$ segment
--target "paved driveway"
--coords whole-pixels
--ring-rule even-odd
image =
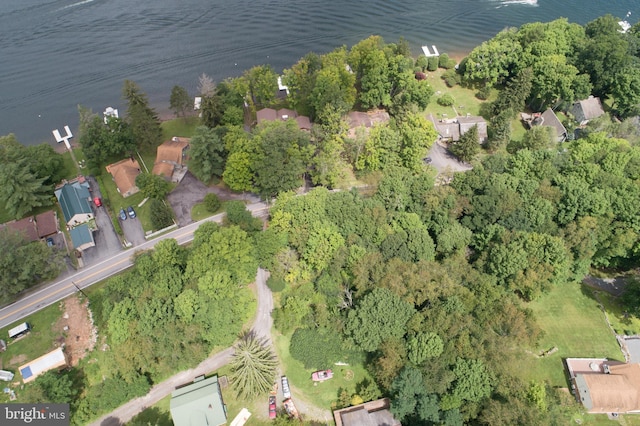
[[[470,164],[459,161],[456,157],[452,155],[444,145],[437,142],[432,145],[432,146],[427,157],[431,158],[431,163],[429,164],[437,170],[439,175],[471,170],[473,168]]]
[[[85,266],[97,263],[100,260],[111,256],[123,250],[120,239],[115,231],[114,227],[108,212],[104,206],[96,208],[95,204],[91,203],[95,214],[96,223],[98,230],[94,232],[94,238],[96,246],[88,249],[83,252],[82,256]],[[99,186],[93,177],[88,178],[91,190],[92,198],[98,197],[102,199]]]
[[[190,214],[193,206],[203,201],[206,193],[216,193],[221,201],[232,200],[244,200],[251,203],[255,203],[260,201],[259,197],[248,193],[244,196],[225,189],[213,186],[209,188],[188,171],[185,176],[175,189],[169,194],[167,198],[176,215],[178,225],[181,227],[193,222]]]
[[[133,247],[137,246],[144,243],[146,241],[144,231],[138,217],[134,218],[129,217],[125,220],[118,219],[126,240],[127,242],[131,243]]]

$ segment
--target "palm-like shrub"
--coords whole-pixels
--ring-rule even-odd
[[[238,393],[242,396],[249,398],[254,398],[269,391],[273,386],[275,374],[278,362],[274,354],[265,339],[256,337],[252,334],[247,334],[236,346],[235,351],[230,362],[232,383],[234,384]]]

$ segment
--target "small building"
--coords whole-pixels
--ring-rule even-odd
[[[304,130],[311,130],[311,123],[309,117],[303,116],[298,115],[296,111],[290,109],[284,108],[277,110],[270,108],[264,108],[256,112],[257,123],[259,124],[266,121],[272,121],[281,120],[285,121],[289,119],[295,119],[299,129]]]
[[[24,322],[14,327],[8,331],[9,338],[15,339],[29,332],[31,328],[29,324],[26,322]]]
[[[62,348],[58,348],[20,367],[19,370],[23,378],[24,383],[28,383],[48,371],[55,369],[60,369],[67,366],[67,361]]]
[[[188,154],[188,150],[190,146],[190,138],[174,137],[171,140],[163,142],[157,149],[157,154],[152,173],[159,176],[162,176],[166,179],[176,182],[180,181],[186,172]],[[179,171],[183,173],[176,173]]]
[[[582,126],[586,125],[591,120],[599,117],[605,114],[600,98],[596,97],[590,96],[588,98],[574,103],[570,111],[573,115],[576,121]]]
[[[550,108],[541,113],[529,114],[525,113],[521,113],[521,119],[529,129],[535,126],[546,126],[551,127],[554,131],[557,142],[564,142],[567,137],[567,130],[558,118],[554,111]]]
[[[57,215],[55,211],[51,210],[40,214],[34,217],[33,216],[27,217],[17,221],[13,221],[0,225],[0,230],[5,229],[21,234],[29,241],[37,241],[52,235],[56,234],[59,230]]]
[[[578,401],[582,403],[589,413],[640,413],[640,364],[634,363],[625,363],[597,358],[567,358],[565,362],[569,373],[572,389]]]
[[[107,107],[103,113],[103,119],[105,124],[108,124],[110,118],[119,118],[119,114],[118,109],[116,109],[112,107]]]
[[[71,228],[69,232],[72,242],[73,246],[77,251],[82,251],[95,246],[95,242],[92,230],[87,223]]]
[[[486,122],[482,116],[473,116],[469,115],[465,116],[460,116],[450,119],[442,119],[436,120],[433,114],[429,114],[428,118],[433,124],[438,134],[439,140],[446,142],[455,142],[459,141],[461,136],[475,126],[477,126],[479,143],[483,143],[487,141],[488,137],[487,126]]]
[[[346,119],[349,129],[348,133],[349,137],[354,137],[356,133],[356,129],[359,128],[369,129],[376,125],[376,124],[387,123],[390,118],[388,113],[385,110],[377,109],[366,112],[354,111],[349,112],[346,116]]]
[[[12,381],[14,377],[14,375],[12,372],[5,370],[0,370],[0,380],[8,382]]]
[[[31,216],[19,220],[13,221],[3,224],[2,228],[21,234],[27,241],[39,241],[37,226],[33,216]]]
[[[139,192],[139,188],[135,185],[136,178],[141,172],[140,166],[137,160],[132,157],[109,165],[106,168],[107,172],[111,174],[112,178],[116,185],[118,192],[125,198],[138,192]]]
[[[390,400],[386,398],[381,399],[349,407],[339,410],[333,412],[336,426],[401,426],[400,421],[396,420],[389,410],[390,406]]]
[[[202,379],[195,381],[191,384],[175,390],[172,394],[170,402],[170,411],[175,426],[193,426],[200,425],[217,426],[226,424],[227,418],[226,407],[223,402],[217,375],[206,379]]]
[[[2,352],[6,351],[7,347],[6,342],[2,339],[0,339],[0,352]]]
[[[90,196],[89,185],[83,177],[81,177],[71,182],[66,182],[55,190],[55,195],[58,200],[66,222],[68,227],[73,227],[94,219],[94,215],[90,203]]]

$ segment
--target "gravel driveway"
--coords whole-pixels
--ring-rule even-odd
[[[259,197],[251,194],[242,195],[222,188],[213,186],[208,187],[188,171],[185,176],[175,189],[169,194],[167,198],[176,215],[178,226],[184,226],[193,222],[190,214],[193,206],[203,201],[206,194],[211,193],[217,194],[221,201],[232,200],[244,200],[253,203],[260,201]]]

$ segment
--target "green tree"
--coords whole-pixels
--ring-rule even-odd
[[[385,339],[392,337],[402,337],[406,332],[406,323],[414,312],[414,308],[387,289],[381,288],[376,288],[361,300],[356,309],[349,312],[345,331],[357,346],[368,352],[374,352]]]
[[[310,156],[309,134],[299,129],[293,120],[267,122],[258,127],[256,137],[260,145],[260,153],[257,157],[253,167],[255,171],[255,186],[262,197],[272,197],[279,193],[298,188],[302,183],[302,177],[306,170]]]
[[[524,136],[522,142],[522,148],[533,150],[545,149],[551,145],[555,139],[553,135],[553,128],[548,126],[535,126],[527,131]]]
[[[192,109],[192,102],[186,89],[180,86],[176,85],[172,88],[170,99],[170,107],[176,116],[177,117],[181,116],[185,118],[187,110]]]
[[[51,186],[45,184],[46,177],[39,178],[30,171],[28,162],[25,157],[16,161],[3,164],[0,170],[0,181],[3,183],[0,186],[0,200],[9,214],[16,219],[22,218],[36,207],[47,206],[52,204]]]
[[[138,147],[153,147],[161,140],[162,134],[160,122],[154,109],[149,106],[147,97],[133,81],[125,79],[123,87],[123,97],[127,103],[126,121],[131,127],[133,137]]]
[[[151,212],[150,217],[152,226],[156,230],[162,229],[166,227],[170,226],[174,223],[173,219],[173,215],[171,209],[162,201],[156,198],[152,198],[149,204],[149,207]]]
[[[255,398],[262,394],[265,394],[272,388],[278,362],[275,356],[264,339],[257,338],[250,334],[244,337],[235,347],[235,351],[230,361],[231,375],[230,373],[231,380],[239,394],[244,397]]]
[[[170,183],[161,176],[148,173],[140,173],[135,180],[136,185],[145,197],[160,200],[164,199],[169,192],[171,187]]]
[[[39,178],[45,178],[44,184],[48,185],[54,185],[61,181],[64,177],[63,156],[55,152],[51,145],[45,143],[43,144],[33,145],[25,147],[25,155],[30,165],[30,171]]]
[[[427,393],[423,377],[420,371],[411,367],[407,367],[402,370],[400,374],[393,382],[391,389],[393,397],[393,402],[391,410],[395,417],[408,424],[413,424],[425,422],[436,423],[440,421],[440,410],[437,397]]]
[[[260,65],[253,67],[244,73],[243,77],[248,84],[249,91],[253,104],[258,107],[265,107],[270,105],[275,99],[276,93],[278,89],[277,80],[278,76],[269,65]]]
[[[228,201],[225,206],[226,213],[225,222],[239,227],[247,232],[254,232],[262,230],[263,225],[260,219],[252,216],[251,212],[248,210],[243,202],[238,200]]]
[[[221,206],[221,202],[217,195],[214,193],[210,193],[206,194],[203,201],[205,206],[205,208],[208,212],[213,213],[217,211]]]
[[[214,177],[222,177],[225,167],[227,152],[223,142],[216,132],[216,131],[205,126],[198,126],[190,142],[190,153],[189,168],[195,176],[203,182],[207,183]]]
[[[444,344],[441,338],[435,333],[431,332],[427,333],[419,333],[411,337],[407,341],[407,351],[409,360],[415,365],[419,365],[429,358],[434,358],[440,356],[444,349]]]
[[[463,134],[457,142],[451,144],[449,148],[454,155],[464,162],[471,162],[480,151],[480,144],[477,125],[474,125],[473,127]]]
[[[453,395],[463,401],[478,402],[490,395],[495,383],[495,379],[493,375],[481,360],[475,360],[458,358],[453,370],[456,379],[453,385]]]

